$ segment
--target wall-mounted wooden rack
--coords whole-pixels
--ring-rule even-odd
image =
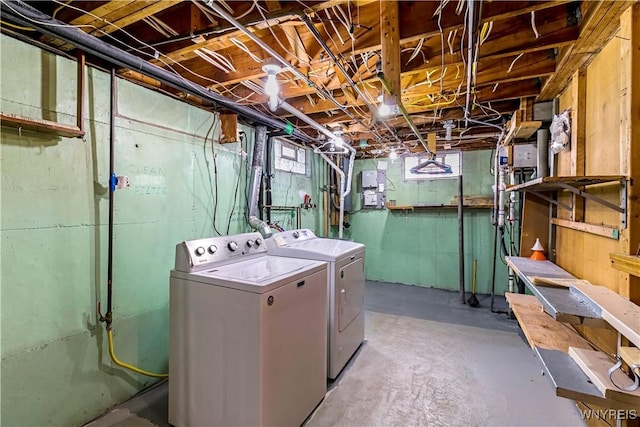
[[[621,213],[621,228],[626,228],[627,199],[626,194],[626,180],[624,176],[614,175],[616,176],[582,176],[560,177],[542,177],[520,184],[507,187],[508,192],[518,191],[531,193],[544,200],[556,206],[568,210],[573,216],[573,203],[568,205],[557,201],[556,198],[550,197],[549,193],[556,193],[560,191],[567,191]],[[620,187],[620,206],[584,191],[585,187],[594,185],[618,183]],[[554,224],[617,239],[619,234],[615,227],[610,227],[606,230],[598,229],[599,225],[576,222],[570,216],[570,222]]]

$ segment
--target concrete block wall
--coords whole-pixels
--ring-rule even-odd
[[[15,426],[80,425],[156,381],[115,367],[109,358],[103,325],[97,322],[96,301],[106,304],[110,74],[88,67],[86,71],[85,127],[88,133],[84,139],[65,138],[2,127],[0,148],[1,188],[1,347],[2,363],[1,424]],[[224,234],[249,231],[245,219],[245,193],[255,131],[245,125],[246,144],[214,144],[218,173],[218,200],[216,209],[212,141],[218,137],[216,126],[204,142],[215,115],[118,78],[115,173],[130,177],[131,188],[115,192],[114,269],[114,336],[116,353],[121,360],[151,371],[166,372],[168,365],[168,303],[169,271],[173,267],[175,245],[183,240],[213,236],[214,210],[217,229]],[[74,124],[76,120],[76,63],[1,34],[0,96],[2,112]],[[313,159],[308,176],[292,176],[297,186],[307,189],[317,201],[319,194],[312,170],[322,163]],[[303,215],[303,226],[314,228],[321,224],[317,210]],[[274,204],[287,202],[279,182],[274,192]],[[275,177],[290,183],[288,172]],[[235,197],[235,188],[240,171],[239,195]],[[238,154],[242,149],[249,153],[246,157]]]

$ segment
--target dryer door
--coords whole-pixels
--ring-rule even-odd
[[[357,256],[348,258],[339,263],[337,271],[338,295],[338,316],[339,332],[342,332],[362,310],[364,299],[365,276],[364,273],[364,262],[362,254],[358,254]]]

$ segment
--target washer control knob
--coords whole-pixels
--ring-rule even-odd
[[[254,246],[254,241],[251,239],[249,239],[248,241],[247,239],[246,245],[249,249],[250,248]]]
[[[255,241],[255,245],[256,247],[260,246],[263,242],[264,241],[260,238],[257,238]]]
[[[201,256],[205,254],[205,248],[203,247],[199,247],[195,249],[195,253],[197,256]]]
[[[293,234],[292,234],[295,239],[299,238],[300,234],[299,231],[294,231]]]
[[[228,243],[228,249],[233,252],[237,250],[238,248],[238,244],[234,241],[232,241]]]
[[[214,245],[212,245],[208,247],[208,252],[213,255],[214,254],[216,253],[217,249],[218,248]]]

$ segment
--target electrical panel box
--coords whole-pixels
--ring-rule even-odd
[[[378,184],[378,171],[376,170],[370,170],[368,171],[362,171],[362,188],[365,189],[373,188],[377,188]]]
[[[537,144],[515,144],[513,147],[513,168],[535,168],[537,165]]]
[[[361,176],[362,202],[362,208],[373,209],[384,209],[386,202],[386,170],[370,170],[368,171],[362,171]]]

